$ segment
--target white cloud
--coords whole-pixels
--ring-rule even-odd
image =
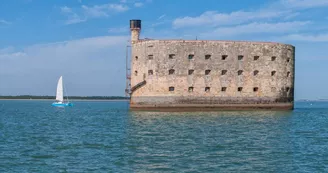
[[[281,0],[280,2],[284,7],[289,8],[300,8],[305,9],[309,8],[322,7],[328,6],[328,0]]]
[[[107,8],[111,10],[116,10],[118,12],[123,12],[129,10],[129,8],[127,6],[119,4],[107,4]]]
[[[237,35],[246,38],[250,39],[248,36],[252,34],[252,39],[257,38],[263,39],[263,34],[267,34],[265,38],[276,38],[281,37],[278,35],[284,35],[289,34],[288,38],[293,39],[319,41],[325,40],[324,34],[322,34],[323,38],[318,38],[317,36],[297,35],[300,31],[309,33],[312,32],[317,32],[323,30],[319,25],[318,21],[314,16],[310,18],[312,10],[305,11],[308,9],[313,8],[328,7],[328,0],[280,0],[273,3],[265,4],[265,7],[255,10],[251,10],[247,11],[243,10],[234,11],[226,13],[222,13],[217,11],[206,11],[200,15],[179,17],[172,21],[172,25],[175,32],[181,32],[180,28],[184,28],[183,32],[189,34],[202,36],[208,38],[213,36],[221,38],[227,36],[230,38]],[[318,19],[323,19],[326,17],[321,15]],[[302,21],[303,18],[308,21]]]
[[[27,55],[23,52],[13,52],[15,53],[10,53],[0,54],[0,59],[10,58],[14,58],[23,57]]]
[[[16,51],[14,47],[10,46],[5,48],[0,49],[0,59],[9,58],[13,58],[22,57],[26,55],[25,53],[20,51]]]
[[[252,22],[260,22],[272,20],[277,19],[289,20],[297,16],[301,15],[300,10],[304,9],[325,7],[328,6],[328,0],[280,0],[273,3],[269,4],[264,8],[262,8],[256,11],[243,11],[245,10],[234,11],[230,13],[221,13],[217,11],[207,11],[202,14],[198,16],[188,16],[176,18],[172,23],[174,28],[192,27],[199,26],[205,27],[208,26],[214,26],[235,25]]]
[[[215,35],[226,36],[239,35],[243,34],[243,35],[247,34],[266,33],[285,33],[294,32],[298,29],[295,28],[299,28],[305,25],[310,24],[310,22],[306,21],[293,21],[295,22],[290,22],[270,23],[258,23],[256,22],[244,25],[240,25],[229,27],[220,27],[208,33],[202,34],[205,35]]]
[[[134,3],[134,6],[137,7],[142,7],[143,5],[143,3],[139,2]]]
[[[2,54],[14,52],[14,47],[10,46],[9,47],[1,48],[0,51],[0,56]]]
[[[76,9],[74,10],[66,6],[62,7],[61,8],[61,12],[67,16],[68,18],[66,22],[64,23],[69,24],[73,24],[87,21],[88,19],[92,18],[107,17],[114,13],[118,13],[127,11],[129,8],[128,6],[120,4],[101,4],[103,5],[99,5],[89,6],[83,5],[82,4],[81,9]]]
[[[179,28],[193,26],[201,26],[205,25],[214,26],[227,25],[240,24],[246,22],[257,20],[274,18],[281,17],[286,15],[290,15],[292,13],[289,11],[266,11],[262,10],[260,11],[248,12],[242,11],[238,11],[230,13],[219,13],[215,11],[209,11],[205,12],[199,16],[195,17],[191,17],[187,16],[187,17],[178,18],[173,21],[173,25],[175,28]]]
[[[64,75],[64,81],[70,95],[123,95],[125,84],[125,51],[126,41],[130,38],[127,36],[102,36],[69,41],[58,42],[54,43],[33,45],[26,47],[19,51],[15,51],[12,47],[1,49],[0,57],[0,95],[18,94],[54,95],[57,80],[60,75]]]
[[[109,28],[108,31],[110,33],[120,33],[129,32],[129,31],[128,27],[115,27],[117,28],[113,27],[115,28]]]
[[[281,40],[295,41],[299,41],[316,42],[328,42],[328,33],[326,33],[324,34],[311,35],[307,34],[292,34],[279,38]]]
[[[3,24],[8,25],[12,23],[5,20],[1,19],[0,20],[0,25]]]
[[[93,7],[88,7],[84,5],[83,4],[82,8],[85,12],[87,16],[92,17],[106,17],[108,16],[107,11],[104,10],[104,9],[97,6]]]
[[[65,24],[74,24],[84,22],[86,21],[86,19],[82,19],[78,14],[74,13],[72,9],[66,6],[60,8],[62,13],[68,16],[66,17],[68,18],[65,22]]]
[[[63,13],[72,13],[72,9],[66,6],[60,8]]]
[[[90,7],[83,5],[82,8],[84,11],[86,15],[86,16],[91,17],[106,17],[110,14],[114,12],[124,12],[128,10],[129,9],[128,6],[120,4],[104,4],[102,5],[97,5]]]
[[[65,23],[66,24],[74,24],[84,22],[86,21],[86,19],[82,19],[76,14],[74,14],[70,16]]]
[[[288,15],[284,16],[284,20],[289,20],[298,16],[302,13],[298,12],[294,12],[296,13],[292,13]]]
[[[167,14],[165,14],[164,14],[160,16],[156,19],[159,20],[163,19],[166,15]]]
[[[165,24],[165,21],[159,21],[161,22],[156,22],[152,24],[151,23],[151,27],[154,27]]]
[[[154,27],[165,24],[165,23],[169,23],[172,21],[168,20],[163,20],[166,16],[166,14],[162,14],[164,15],[159,16],[154,23],[153,23],[148,26],[153,27]]]

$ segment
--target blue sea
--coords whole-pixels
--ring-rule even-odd
[[[1,100],[0,105],[0,172],[107,172],[279,172],[310,172],[328,172],[328,102],[296,102],[294,111],[235,111],[213,112],[170,113],[160,112],[128,112],[128,101],[89,101],[74,101],[74,107],[59,108],[51,106],[52,101],[19,101]]]

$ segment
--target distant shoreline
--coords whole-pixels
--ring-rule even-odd
[[[119,96],[71,96],[67,98],[72,101],[126,101],[131,99],[129,97]],[[32,95],[14,95],[16,96],[10,95],[0,95],[0,100],[34,100],[47,101],[47,100],[51,101],[55,101],[56,97],[57,96],[42,95],[44,96]],[[64,99],[66,100],[66,96]]]
[[[68,99],[71,101],[129,101],[129,99]],[[0,98],[0,100],[24,100],[39,101],[51,101],[53,100],[54,102],[54,99],[6,99]]]

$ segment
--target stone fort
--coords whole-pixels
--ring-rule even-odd
[[[223,110],[256,109],[294,109],[294,103],[295,53],[295,47],[291,45],[271,42],[231,41],[211,40],[165,40],[139,39],[141,28],[141,20],[130,20],[131,40],[131,73],[129,79],[130,109],[135,110]]]

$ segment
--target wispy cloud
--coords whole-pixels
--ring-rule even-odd
[[[300,10],[304,9],[325,7],[328,6],[328,0],[280,0],[273,3],[269,4],[265,7],[255,11],[247,11],[243,10],[235,11],[228,13],[220,13],[217,11],[207,11],[198,16],[188,16],[176,18],[172,23],[173,27],[177,29],[187,27],[196,27],[200,26],[205,27],[215,27],[229,25],[236,25],[245,24],[253,22],[265,22],[274,20],[278,19],[283,20],[290,20],[296,17],[301,15]]]
[[[68,19],[65,23],[68,24],[72,24],[84,22],[88,20],[89,19],[94,18],[107,17],[113,14],[117,13],[121,13],[126,11],[129,10],[129,7],[125,5],[121,4],[101,4],[103,5],[99,5],[89,6],[83,5],[79,8],[74,10],[73,9],[66,6],[62,7],[61,8],[61,12],[66,15]]]
[[[284,19],[285,20],[289,20],[294,18],[300,15],[302,13],[298,12],[293,12],[295,13],[292,13],[288,15],[284,16],[283,20]]]
[[[86,16],[89,17],[106,17],[110,15],[111,13],[118,12],[124,12],[130,9],[129,8],[129,7],[125,5],[119,4],[105,4],[101,5],[95,5],[90,7],[83,5],[82,8],[84,11]]]
[[[166,15],[167,14],[165,14],[164,14],[160,16],[156,19],[159,20],[163,19]]]
[[[284,6],[284,7],[289,8],[299,8],[306,9],[310,8],[323,7],[328,6],[328,1],[326,0],[280,0],[280,2],[278,2]]]
[[[123,66],[125,62],[125,51],[124,47],[129,36],[101,36],[68,41],[44,44],[40,44],[28,46],[19,51],[11,47],[2,49],[0,53],[0,94],[36,94],[53,95],[55,92],[56,82],[59,76],[63,75],[67,89],[71,95],[124,95],[123,89],[125,85],[124,77],[125,73]],[[23,89],[19,86],[30,86]],[[28,74],[30,78],[23,77]]]
[[[206,11],[200,15],[192,16],[183,16],[172,20],[172,26],[175,32],[181,32],[180,28],[183,28],[183,33],[194,35],[200,35],[206,37],[215,37],[219,38],[226,37],[233,38],[233,36],[243,36],[252,35],[262,37],[265,33],[267,38],[280,37],[283,35],[287,35],[285,39],[316,41],[324,41],[326,34],[310,35],[299,35],[300,32],[306,32],[308,33],[317,31],[322,32],[322,28],[320,31],[320,24],[314,20],[313,21],[303,14],[312,11],[307,9],[326,7],[328,6],[328,0],[280,0],[273,3],[267,4],[262,8],[255,10],[241,10],[224,13],[216,11]],[[318,18],[325,20],[325,15]]]
[[[193,17],[187,16],[178,18],[173,21],[173,27],[175,28],[179,28],[193,26],[199,26],[208,25],[213,26],[226,25],[239,24],[256,20],[267,19],[281,17],[286,15],[290,15],[292,13],[289,11],[267,11],[262,10],[258,11],[252,11],[248,12],[244,11],[238,11],[230,13],[219,13],[216,11],[209,11],[205,12],[199,16]]]
[[[0,24],[8,25],[12,23],[5,20],[1,19],[0,20]]]
[[[142,7],[143,5],[143,3],[139,2],[134,3],[134,6],[137,7]]]
[[[85,18],[83,19],[76,13],[72,11],[72,9],[66,6],[63,7],[61,7],[61,12],[66,15],[67,15],[67,19],[68,18],[65,22],[65,24],[74,24],[84,22],[87,20]]]
[[[0,54],[4,54],[13,52],[14,51],[14,47],[10,46],[3,48],[0,49]]]
[[[11,58],[15,58],[25,56],[26,54],[22,52],[18,51],[16,51],[14,47],[10,46],[8,47],[7,47],[0,49],[0,59]]]
[[[0,60],[3,59],[7,59],[8,58],[12,59],[15,58],[15,59],[26,56],[26,53],[22,52],[14,52],[12,53],[8,53],[0,54]]]
[[[154,27],[165,24],[165,23],[169,23],[172,21],[168,20],[163,20],[166,16],[166,14],[164,14],[160,16],[156,19],[157,20],[153,22],[155,23],[150,24],[150,27]]]
[[[244,34],[243,35],[249,34],[270,33],[286,33],[295,32],[295,28],[300,28],[305,25],[310,24],[310,22],[308,21],[293,21],[295,22],[290,22],[270,23],[258,23],[256,22],[248,24],[229,27],[220,27],[216,29],[212,32],[208,32],[204,35],[216,36],[214,35],[225,36],[232,36]]]
[[[66,13],[72,13],[72,9],[66,6],[60,8],[61,10],[61,12]]]
[[[110,33],[122,33],[127,32],[130,30],[126,27],[118,27],[114,28],[109,28],[108,31]]]
[[[83,5],[82,8],[84,11],[86,15],[86,16],[91,17],[107,17],[108,15],[106,11],[105,12],[102,8],[95,6],[97,7],[90,7]]]
[[[308,34],[292,34],[285,36],[277,38],[280,40],[287,41],[298,41],[315,42],[328,42],[328,33],[324,33],[322,34],[318,34],[314,35]]]

